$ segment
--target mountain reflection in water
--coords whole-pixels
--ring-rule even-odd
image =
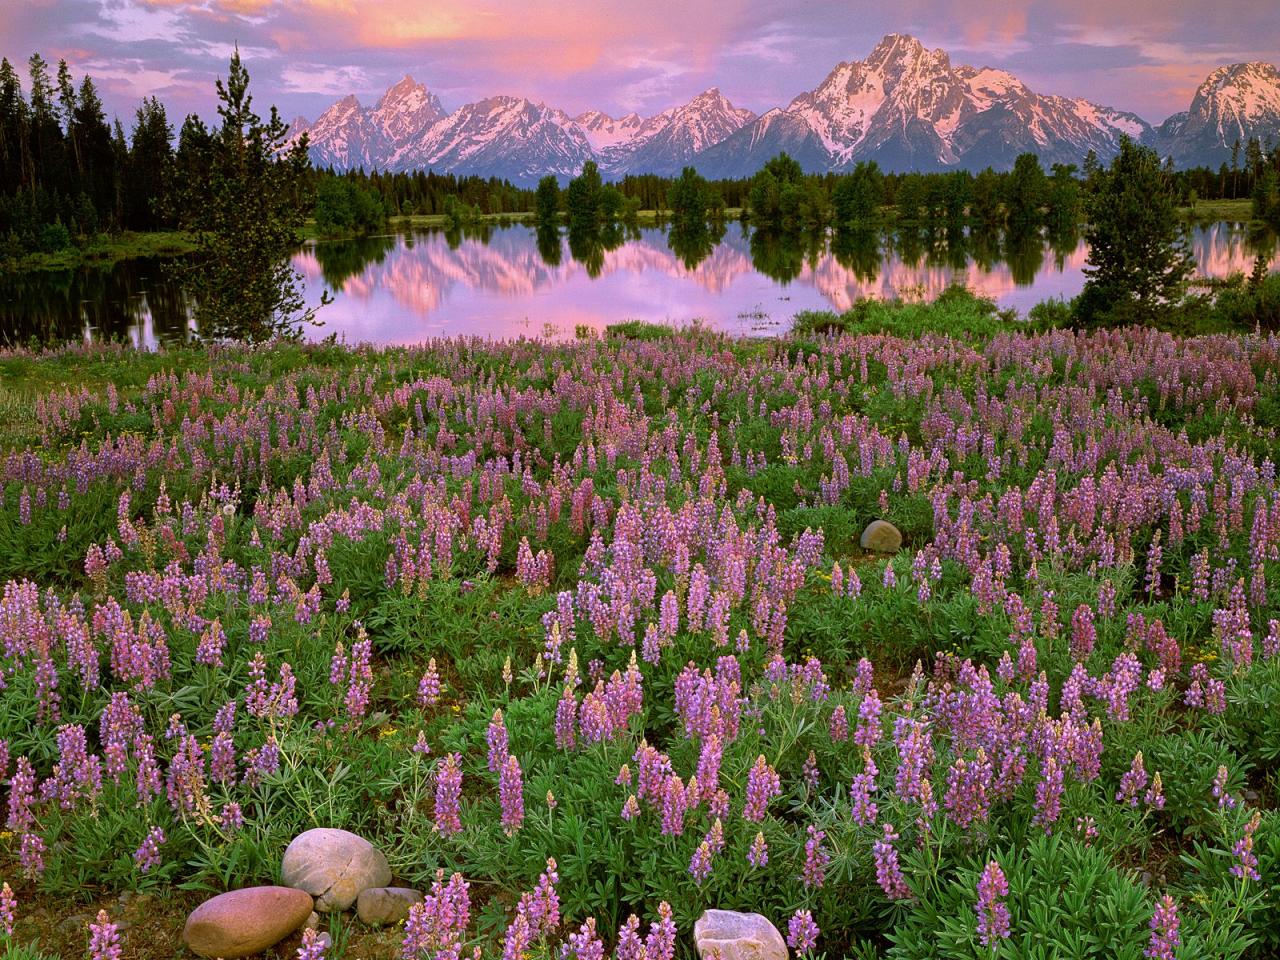
[[[628,319],[677,324],[699,321],[734,333],[765,334],[783,331],[797,312],[808,309],[846,310],[862,298],[932,299],[955,282],[1022,313],[1045,298],[1074,296],[1083,287],[1087,250],[1081,238],[897,230],[848,235],[779,236],[752,232],[734,224],[685,236],[657,227],[611,227],[587,236],[518,226],[419,231],[360,239],[310,242],[295,255],[294,266],[305,277],[307,302],[316,303],[327,288],[335,299],[319,313],[324,325],[308,332],[310,337],[338,336],[350,342],[411,343],[443,335],[571,335],[579,325],[595,329]],[[127,336],[140,345],[187,336],[190,302],[157,261],[130,261],[105,271],[92,269],[0,279],[0,339],[81,336]],[[1217,277],[1251,270],[1260,248],[1275,270],[1280,264],[1274,237],[1223,222],[1191,228],[1189,239],[1198,275]]]

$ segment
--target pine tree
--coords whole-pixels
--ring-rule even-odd
[[[536,218],[540,226],[551,226],[558,223],[560,194],[558,182],[555,176],[547,175],[540,179],[536,192]]]
[[[592,160],[587,160],[581,173],[569,183],[565,196],[566,208],[571,229],[576,231],[593,230],[598,226],[600,213],[599,208],[602,180],[596,163]]]
[[[1083,321],[1149,321],[1158,309],[1181,299],[1191,268],[1190,257],[1182,241],[1172,187],[1156,152],[1123,136],[1119,152],[1108,169],[1099,174],[1089,202],[1086,235],[1089,251],[1085,288],[1077,302],[1077,312]]]
[[[170,224],[164,214],[168,204],[168,195],[173,177],[173,130],[167,119],[164,107],[157,98],[145,98],[137,111],[128,158],[129,188],[126,195],[125,227],[135,230],[153,230]]]
[[[221,125],[211,138],[207,181],[186,181],[182,207],[186,226],[196,238],[197,252],[190,270],[198,331],[202,337],[257,342],[278,336],[299,336],[304,325],[315,322],[316,308],[306,308],[301,288],[302,276],[293,269],[291,257],[299,242],[298,230],[311,206],[306,136],[287,147],[288,129],[273,106],[266,122],[253,112],[248,73],[237,49],[231,58],[228,78],[216,82]]]

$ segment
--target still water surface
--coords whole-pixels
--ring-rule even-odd
[[[812,309],[845,310],[862,297],[930,299],[955,281],[1022,313],[1042,299],[1074,296],[1082,288],[1087,248],[1079,238],[982,238],[888,232],[848,242],[823,238],[804,240],[752,236],[733,224],[721,236],[690,245],[674,243],[664,228],[618,229],[585,242],[517,226],[478,229],[470,232],[420,231],[364,239],[308,243],[294,258],[311,304],[327,289],[335,299],[319,313],[325,325],[308,333],[315,338],[335,334],[349,342],[411,343],[442,335],[520,336],[569,335],[581,324],[596,329],[628,319],[674,324],[697,321],[735,333],[768,334],[784,330],[798,311]],[[140,346],[182,338],[191,330],[188,299],[159,260],[138,260],[111,267],[0,279],[0,338],[125,336]],[[1260,249],[1273,270],[1280,268],[1274,237],[1253,235],[1240,225],[1217,223],[1191,228],[1188,239],[1199,275],[1213,277],[1251,270]]]

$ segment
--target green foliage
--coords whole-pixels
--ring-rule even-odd
[[[1100,171],[1091,186],[1086,234],[1089,250],[1086,285],[1077,303],[1077,313],[1082,322],[1151,322],[1159,309],[1181,299],[1191,267],[1189,256],[1182,241],[1170,180],[1161,168],[1159,157],[1152,149],[1138,145],[1125,137],[1109,169]]]
[[[387,218],[380,197],[358,182],[350,178],[331,176],[321,178],[317,187],[313,215],[318,233],[328,237],[362,235],[386,227]]]
[[[537,188],[535,202],[535,211],[537,220],[540,225],[555,225],[559,220],[560,189],[556,176],[548,175],[540,179]]]
[[[597,164],[592,160],[588,160],[584,165],[582,172],[570,182],[565,192],[565,205],[571,231],[593,231],[600,223],[600,196],[603,185]]]
[[[692,166],[685,166],[680,177],[675,180],[668,193],[668,205],[672,212],[672,230],[687,233],[705,231],[708,205],[708,185]]]
[[[839,180],[832,193],[832,201],[835,226],[839,229],[853,229],[864,228],[875,223],[878,219],[884,193],[883,176],[875,161],[858,163],[852,172]]]

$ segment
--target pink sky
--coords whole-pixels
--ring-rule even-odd
[[[484,96],[507,92],[528,96],[571,111],[656,112],[717,84],[734,103],[762,111],[817,85],[836,62],[864,57],[885,32],[913,33],[931,47],[944,47],[956,63],[1005,67],[1040,92],[1076,95],[1138,113],[1153,123],[1186,106],[1195,87],[1213,67],[1233,61],[1280,59],[1280,21],[1271,2],[1223,0],[1210,4],[1180,0],[1058,0],[1013,4],[984,0],[902,0],[894,4],[820,0],[781,2],[774,0],[586,0],[4,0],[0,0],[0,53],[17,63],[37,49],[52,61],[64,56],[77,74],[88,72],[100,83],[108,109],[127,118],[143,95],[156,94],[176,113],[213,111],[213,78],[223,72],[233,44],[238,43],[252,74],[259,104],[277,103],[287,118],[301,112],[313,117],[338,96],[353,92],[369,103],[407,71],[436,92],[448,109]]]

